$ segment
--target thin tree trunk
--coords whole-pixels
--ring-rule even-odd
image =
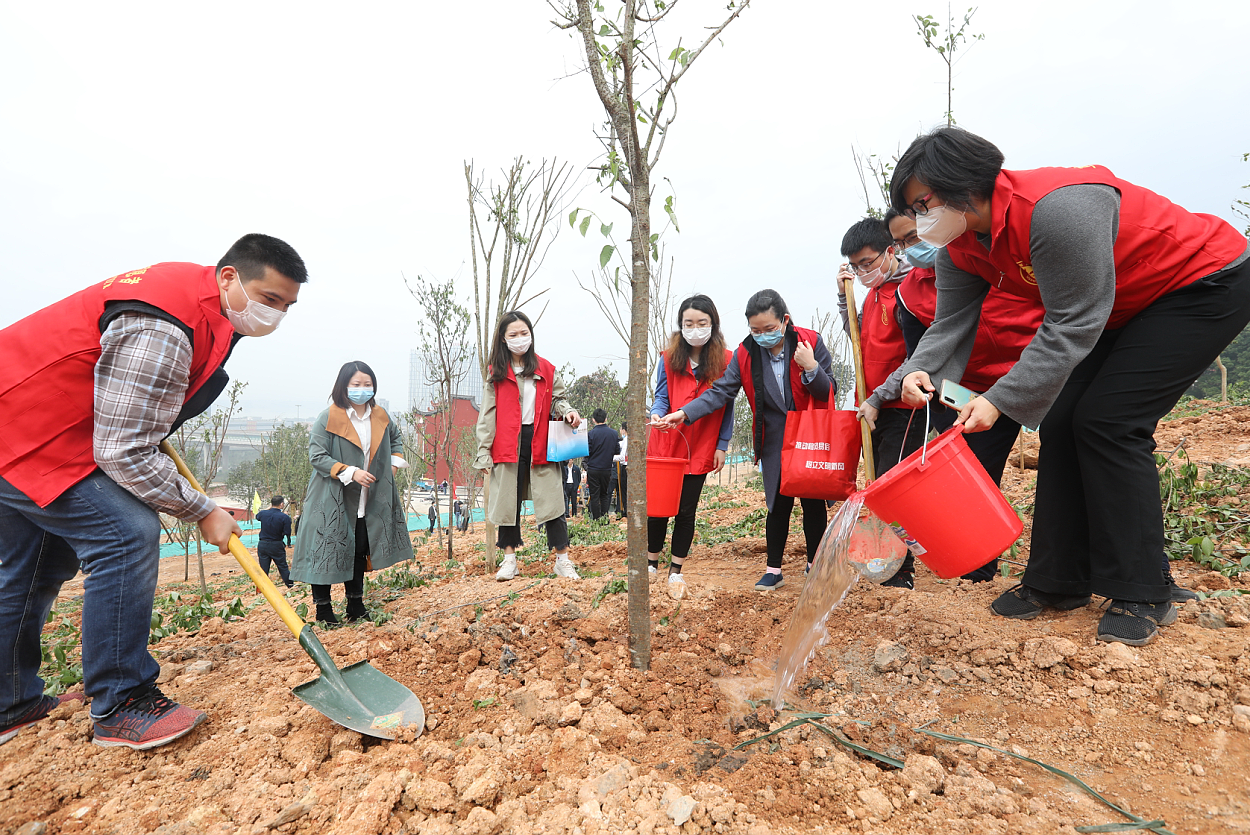
[[[1220,397],[1221,403],[1228,404],[1227,389],[1227,370],[1222,361],[1222,357],[1217,356],[1215,363],[1220,372]]]
[[[647,567],[646,458],[648,433],[637,430],[647,424],[645,396],[647,389],[647,377],[650,271],[649,173],[646,162],[635,156],[631,163],[632,184],[631,197],[633,218],[631,239],[632,283],[631,331],[626,412],[630,424],[635,430],[629,446],[635,489],[629,491],[628,500],[629,508],[627,530],[628,565],[628,614],[631,660],[636,670],[650,669],[651,633],[649,578]]]
[[[202,552],[202,542],[197,536],[197,559],[198,565],[200,586],[202,596],[211,599],[206,582]]]
[[[493,573],[495,565],[495,526],[490,522],[488,511],[490,498],[490,478],[489,473],[483,478],[483,496],[484,518],[486,525],[485,558],[486,575]]]

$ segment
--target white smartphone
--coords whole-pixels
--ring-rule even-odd
[[[960,409],[979,395],[971,390],[949,380],[943,379],[941,385],[939,398],[942,403],[956,410]]]

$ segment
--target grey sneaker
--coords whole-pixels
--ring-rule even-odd
[[[572,579],[580,579],[580,576],[571,560],[566,556],[557,556],[554,565],[554,572],[557,577]]]
[[[1177,618],[1177,609],[1169,600],[1155,604],[1120,600],[1112,600],[1098,626],[1097,639],[1106,642],[1118,642],[1133,646],[1143,646],[1154,640],[1158,633],[1158,627],[1173,624]]]

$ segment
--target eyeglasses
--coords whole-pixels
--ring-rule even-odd
[[[900,253],[905,252],[908,248],[922,242],[914,230],[907,234],[904,238],[900,239],[897,238],[892,241]]]
[[[854,272],[859,275],[863,275],[868,273],[876,262],[885,254],[885,250],[877,254],[877,256],[865,263],[852,264],[851,267]]]
[[[903,210],[903,214],[912,219],[916,217],[926,215],[929,209],[928,202],[934,198],[934,194],[929,192],[919,198],[911,204],[908,208]]]

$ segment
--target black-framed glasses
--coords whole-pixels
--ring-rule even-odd
[[[885,254],[885,249],[875,257],[866,263],[859,263],[851,265],[852,270],[858,275],[863,275],[868,273],[876,262]]]
[[[907,234],[904,238],[900,239],[897,238],[892,241],[900,253],[905,252],[908,248],[922,242],[914,230]]]
[[[934,197],[933,192],[929,192],[919,198],[911,204],[908,208],[904,210],[903,214],[912,219],[916,217],[925,215],[929,210],[929,203]]]

